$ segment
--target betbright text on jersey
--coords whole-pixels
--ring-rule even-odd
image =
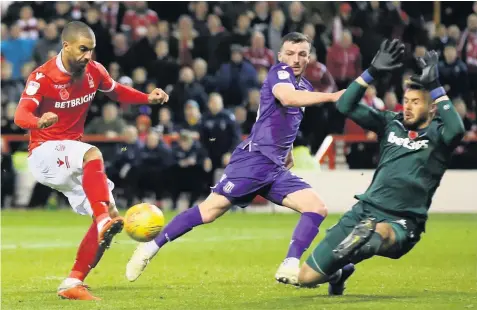
[[[90,61],[85,68],[82,77],[74,80],[71,75],[65,68],[61,60],[61,53],[32,72],[29,77],[24,91],[20,100],[32,100],[39,106],[35,113],[38,117],[47,112],[52,112],[58,115],[58,123],[49,128],[40,130],[32,130],[30,138],[30,150],[45,141],[54,140],[80,140],[84,131],[84,124],[89,107],[95,96],[97,91],[110,92],[114,90],[116,83],[109,75],[105,68],[99,63],[94,61]]]

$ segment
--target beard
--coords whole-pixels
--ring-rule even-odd
[[[424,115],[420,117],[416,120],[417,121],[411,122],[404,120],[403,121],[403,125],[409,130],[416,130],[423,124],[428,121],[428,117],[427,117]]]

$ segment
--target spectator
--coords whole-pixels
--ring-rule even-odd
[[[166,105],[159,110],[159,122],[157,126],[155,128],[159,133],[168,135],[173,134],[175,134],[178,130],[177,126],[173,123],[172,119],[171,110]]]
[[[118,33],[113,36],[112,44],[113,46],[113,58],[114,62],[117,62],[124,71],[126,73],[130,74],[133,67],[133,60],[128,57],[127,53],[129,50],[129,45],[127,37],[122,33]]]
[[[206,173],[210,172],[212,168],[211,160],[207,157],[207,153],[199,141],[195,141],[187,132],[181,132],[181,133],[178,143],[173,144],[172,152],[173,152],[176,164],[173,168],[171,175],[174,179],[174,182],[170,182],[175,185],[172,190],[173,210],[177,210],[177,201],[181,193],[189,193],[189,208],[191,208],[199,197],[202,191],[203,184],[202,180],[204,179]]]
[[[248,62],[243,60],[243,47],[236,45],[231,46],[232,53],[230,62],[222,65],[217,75],[218,89],[227,104],[227,107],[240,105],[246,97],[246,95],[249,89],[257,85],[257,74],[255,68]]]
[[[229,34],[222,25],[220,18],[217,15],[211,14],[208,16],[207,23],[208,31],[209,35],[205,36],[202,36],[197,39],[197,54],[201,57],[207,60],[208,66],[208,73],[215,73],[218,69],[220,64],[228,60],[227,55],[229,54],[228,47],[228,38]]]
[[[106,165],[107,176],[115,183],[115,185],[123,190],[125,199],[127,200],[127,206],[133,205],[138,189],[138,168],[141,162],[141,155],[142,145],[138,139],[138,131],[136,127],[132,126],[127,126],[124,131],[125,143],[117,145],[116,153],[111,162]]]
[[[249,90],[248,95],[248,99],[246,104],[247,110],[247,124],[246,128],[247,128],[246,132],[250,133],[252,127],[256,121],[258,115],[260,102],[260,89],[256,88],[253,88]]]
[[[436,35],[432,40],[430,44],[431,49],[437,51],[440,57],[443,55],[444,47],[450,43],[456,44],[458,42],[456,41],[454,42],[452,38],[449,37],[447,33],[447,29],[445,25],[439,24],[436,28]]]
[[[236,24],[231,36],[229,44],[232,45],[237,44],[235,45],[248,46],[250,43],[250,36],[251,38],[250,29],[250,25],[251,21],[249,15],[245,14],[247,13],[243,13],[238,16]],[[230,52],[230,49],[229,51],[226,52]]]
[[[247,111],[245,107],[241,106],[237,106],[234,110],[234,114],[235,120],[241,131],[243,133],[249,134],[250,132],[248,129],[246,121],[247,121]]]
[[[102,117],[97,117],[94,119],[86,126],[85,133],[90,134],[102,134],[108,137],[115,137],[119,135],[123,132],[126,127],[126,122],[122,118],[118,116],[118,107],[113,103],[109,103],[103,106]]]
[[[462,54],[462,59],[466,64],[468,69],[469,85],[473,93],[473,100],[477,103],[477,14],[470,14],[467,20],[467,28],[464,32],[461,39],[460,38],[459,49]],[[469,110],[473,110],[473,103],[468,101]]]
[[[243,54],[246,59],[250,61],[250,63],[254,66],[256,70],[263,68],[270,69],[275,62],[275,57],[272,51],[265,47],[265,37],[262,32],[255,31],[251,38],[251,46],[245,49]]]
[[[186,15],[182,15],[179,19],[178,23],[178,27],[173,36],[177,39],[178,43],[178,56],[179,64],[185,66],[191,65],[194,58],[198,50],[194,50],[196,43],[195,41],[198,37],[198,33],[193,27],[193,23],[191,18]]]
[[[20,38],[20,34],[21,28],[17,25],[13,25],[10,30],[10,36],[7,40],[2,40],[0,49],[2,54],[8,62],[12,63],[12,78],[16,80],[21,78],[21,69],[25,63],[27,63],[31,59],[34,47],[36,40],[30,39],[24,39]]]
[[[174,86],[171,92],[168,104],[171,108],[171,110],[174,116],[174,121],[177,123],[181,123],[184,121],[184,117],[183,113],[184,109],[184,105],[187,100],[192,99],[196,101],[199,104],[202,111],[204,110],[207,100],[207,95],[203,87],[199,83],[195,81],[194,72],[190,67],[185,67],[180,70],[179,76],[179,80]]]
[[[169,53],[172,58],[177,59],[179,54],[179,46],[177,38],[171,36],[170,27],[169,22],[165,20],[161,20],[158,24],[158,34],[159,32],[158,38],[167,41],[169,46]]]
[[[55,23],[51,23],[47,25],[43,31],[43,38],[39,39],[36,44],[33,54],[33,58],[36,63],[42,64],[46,62],[46,61],[50,59],[48,53],[52,50],[59,53],[62,47],[62,45],[58,33],[57,27]]]
[[[66,24],[74,19],[72,14],[73,12],[72,7],[70,2],[64,1],[59,1],[55,3],[55,13],[50,21],[56,24],[58,28],[59,33],[61,33],[63,29]]]
[[[460,42],[460,30],[458,26],[456,25],[450,25],[447,30],[449,38],[453,40],[455,42]]]
[[[157,13],[152,10],[148,9],[148,5],[146,1],[136,1],[131,9],[127,10],[122,21],[121,29],[130,35],[133,41],[137,41],[147,35],[147,27],[152,24],[157,24],[159,21]]]
[[[258,85],[256,86],[262,86],[268,75],[268,70],[264,68],[260,68],[257,74],[257,79]]]
[[[325,62],[326,60],[326,46],[321,37],[316,35],[316,33],[315,26],[311,23],[306,23],[303,28],[303,34],[305,34],[309,39],[315,51],[316,56],[314,57],[320,62]]]
[[[26,5],[21,8],[20,13],[20,18],[18,21],[18,25],[21,29],[20,38],[25,39],[31,39],[35,40],[39,38],[39,23],[38,19],[34,17],[34,13],[31,6]]]
[[[362,101],[364,104],[369,106],[377,110],[385,110],[385,106],[383,100],[377,97],[377,93],[376,89],[374,85],[370,85],[366,90],[365,94],[363,97]]]
[[[185,105],[184,111],[185,119],[184,123],[180,126],[182,130],[187,130],[195,140],[200,138],[201,122],[202,116],[200,112],[198,103],[193,100],[188,100]]]
[[[207,94],[217,91],[217,85],[215,76],[209,75],[207,73],[208,71],[207,62],[201,58],[198,58],[194,60],[193,64],[193,68],[196,79],[199,84],[201,84]]]
[[[233,115],[224,111],[223,100],[219,93],[212,93],[209,98],[208,106],[209,112],[204,115],[202,121],[202,127],[200,135],[203,146],[207,149],[209,156],[212,161],[214,169],[226,166],[229,162],[231,154],[234,149],[240,142],[240,131],[236,123]]]
[[[177,81],[179,74],[179,65],[175,59],[169,55],[169,46],[168,41],[164,39],[161,39],[156,42],[155,47],[155,59],[149,63],[148,67],[148,71],[150,75],[154,77],[160,87],[165,89],[169,85],[173,85]]]
[[[136,117],[136,126],[138,133],[138,140],[143,144],[144,144],[151,127],[152,123],[152,122],[149,116],[143,114]]]
[[[97,7],[93,5],[86,11],[85,18],[84,22],[88,24],[94,32],[96,39],[96,45],[95,52],[97,61],[102,63],[104,66],[108,66],[110,62],[114,60],[112,56],[112,52],[111,35],[108,28],[103,25],[100,20],[101,16],[101,12]]]
[[[120,5],[119,1],[105,1],[101,6],[101,19],[102,23],[108,30],[111,35],[113,35],[119,31],[120,25],[119,21],[123,19],[125,11],[124,7]]]
[[[174,159],[173,154],[168,145],[161,141],[160,135],[161,134],[153,130],[148,133],[144,147],[140,151],[140,163],[138,169],[138,184],[137,189],[139,190],[138,195],[140,198],[144,197],[146,191],[153,191],[155,195],[156,205],[161,205],[160,201],[163,197],[163,195],[166,190],[170,190],[171,185],[170,170],[174,163]]]
[[[398,102],[396,94],[392,91],[389,91],[385,93],[384,98],[384,105],[386,110],[395,112],[399,112],[403,111],[403,109],[402,105]]]
[[[285,21],[285,16],[282,10],[273,10],[271,20],[267,33],[267,46],[273,51],[275,58],[280,50],[282,42],[282,37],[284,33]]]
[[[199,1],[197,2],[191,2],[194,6],[193,24],[193,28],[197,30],[199,35],[200,36],[204,36],[208,35],[207,21],[207,17],[209,9],[208,4],[206,1]]]
[[[466,98],[469,91],[468,78],[467,67],[465,63],[457,57],[457,52],[456,48],[454,44],[447,44],[444,50],[444,59],[440,61],[439,66],[439,72],[440,82],[446,90],[447,93],[450,98],[453,99],[457,97]]]
[[[338,44],[342,41],[345,30],[351,28],[351,20],[352,8],[350,4],[346,2],[342,2],[339,7],[339,15],[333,19],[332,30],[332,41],[334,44]],[[373,2],[370,3],[373,4]]]
[[[112,79],[116,80],[114,81],[119,81],[120,77],[120,73],[121,73],[119,64],[115,62],[113,62],[109,64],[108,72]],[[128,84],[126,85],[132,87],[132,79],[128,78],[130,81],[130,85]],[[121,84],[123,84],[122,82]]]
[[[2,115],[1,133],[4,134],[23,134],[26,132],[25,131],[17,126],[14,122],[14,116],[17,105],[17,103],[15,102],[8,102],[4,107]]]
[[[132,87],[143,92],[145,92],[147,82],[148,74],[145,68],[141,67],[137,67],[139,68],[134,69],[132,77],[134,83]]]
[[[21,76],[23,83],[21,84],[25,85],[29,75],[33,72],[38,65],[33,61],[29,61],[22,66],[21,71]]]
[[[295,32],[299,32],[302,30],[305,23],[305,9],[303,5],[300,1],[295,1],[291,3],[290,4],[288,8],[288,17],[285,28],[285,33]]]
[[[345,30],[339,43],[335,43],[328,49],[326,66],[333,77],[339,89],[347,88],[350,82],[356,78],[361,73],[361,59],[360,50],[357,45],[353,44],[351,32]]]
[[[24,84],[19,80],[12,80],[12,67],[10,63],[4,60],[1,64],[1,98],[2,106],[8,102],[18,102],[22,93],[24,88]]]
[[[146,66],[156,59],[157,56],[155,51],[156,47],[156,42],[158,42],[159,36],[158,28],[156,24],[151,24],[147,26],[147,32],[145,36],[140,39],[132,46],[130,51],[131,55],[135,60],[134,67],[140,66],[144,67]]]
[[[317,61],[317,57],[315,49],[313,48],[310,54],[310,61],[306,69],[305,74],[307,80],[311,83],[315,90],[315,91],[331,93],[330,92],[335,92],[337,87],[333,78],[331,74],[327,69],[325,65]]]
[[[254,3],[254,17],[251,22],[251,26],[254,31],[258,31],[264,34],[266,33],[271,20],[270,15],[268,2],[264,1],[258,1]]]
[[[475,153],[477,149],[475,145],[464,140],[459,142],[459,144],[454,150],[452,158],[451,156],[450,166],[454,169],[477,169],[477,162],[475,159]],[[453,101],[456,110],[461,117],[466,131],[465,137],[474,138],[476,137],[477,130],[477,126],[473,126],[471,120],[467,116],[467,112],[466,105],[464,101],[460,99],[457,99]]]
[[[420,67],[419,67],[417,58],[421,58],[425,56],[427,49],[424,45],[416,45],[414,51],[414,52],[405,62],[405,68],[414,72],[415,73],[417,73],[421,71]]]
[[[7,146],[2,137],[0,140],[1,146],[0,145],[1,151],[1,209],[11,206],[15,204],[15,192],[16,176],[15,172],[11,153],[7,150]],[[3,133],[3,127],[2,130]]]

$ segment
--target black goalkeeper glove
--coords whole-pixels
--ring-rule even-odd
[[[395,38],[393,41],[385,40],[382,43],[379,50],[372,61],[371,66],[365,71],[361,77],[365,80],[366,83],[370,83],[374,79],[378,78],[402,66],[402,59],[404,52],[404,44]]]
[[[410,79],[414,82],[420,84],[430,91],[440,87],[438,66],[439,58],[438,53],[432,50],[432,51],[426,53],[423,58],[417,58],[418,65],[422,70],[421,75],[413,75]]]

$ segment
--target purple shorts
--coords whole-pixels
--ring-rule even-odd
[[[276,204],[281,205],[284,198],[293,192],[312,187],[302,179],[292,173],[284,167],[279,166],[267,157],[258,151],[253,151],[238,148],[233,152],[230,162],[225,169],[220,181],[212,188],[213,192],[224,196],[237,206],[242,207],[248,206],[257,195],[261,195],[268,200]]]

